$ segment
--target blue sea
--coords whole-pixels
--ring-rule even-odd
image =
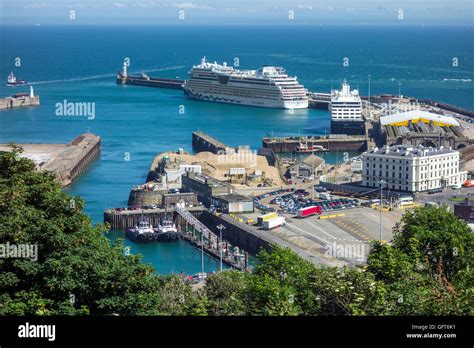
[[[310,90],[324,92],[337,88],[345,78],[365,96],[368,91],[368,75],[371,74],[371,94],[389,93],[398,94],[400,82],[402,95],[439,100],[474,110],[474,31],[472,26],[443,27],[367,26],[344,27],[332,26],[291,26],[225,27],[198,26],[2,26],[0,38],[0,78],[5,80],[10,72],[32,83],[41,100],[41,107],[0,112],[0,143],[66,143],[87,130],[102,136],[102,154],[75,183],[66,189],[70,194],[82,196],[86,202],[86,210],[95,224],[103,221],[103,209],[126,205],[130,189],[133,185],[144,182],[153,157],[160,152],[182,148],[191,152],[191,132],[200,129],[233,146],[249,145],[256,150],[261,144],[261,138],[268,135],[323,134],[330,131],[328,111],[316,110],[276,110],[208,103],[186,100],[180,91],[115,85],[115,76],[126,58],[130,59],[129,73],[145,72],[152,76],[186,78],[188,70],[205,55],[209,60],[233,64],[238,61],[240,68],[254,69],[266,64],[283,66]],[[130,245],[135,253],[142,253],[145,261],[153,264],[159,273],[181,272],[192,273],[201,271],[200,253],[186,243],[146,246]],[[56,116],[56,103],[71,102],[95,102],[95,118],[72,116]],[[17,92],[28,92],[29,87],[7,87],[1,83],[0,96],[7,96]],[[206,257],[206,271],[218,270],[218,262]],[[111,239],[124,236],[122,230],[109,233]],[[326,154],[328,162],[336,162],[336,154]],[[350,66],[342,66],[345,57]],[[15,66],[18,57],[22,66]]]

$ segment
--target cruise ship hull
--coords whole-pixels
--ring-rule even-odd
[[[272,108],[297,109],[303,109],[308,108],[308,99],[301,100],[289,101],[290,100],[282,101],[268,99],[254,98],[250,98],[235,96],[222,95],[205,93],[206,92],[196,92],[192,91],[184,85],[185,94],[190,98],[198,100],[215,102],[239,105]]]
[[[365,122],[362,120],[353,121],[343,120],[331,120],[331,133],[334,134],[360,135],[365,135]]]

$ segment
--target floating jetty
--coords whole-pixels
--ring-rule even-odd
[[[40,100],[39,96],[34,96],[33,86],[30,86],[30,93],[17,93],[9,97],[4,98],[0,99],[0,110],[4,110],[18,108],[22,107],[39,106],[40,104]]]
[[[116,229],[125,229],[134,227],[143,216],[153,225],[158,225],[163,214],[167,214],[171,213],[180,233],[180,238],[200,249],[202,248],[205,253],[216,259],[220,259],[219,237],[202,223],[199,219],[205,209],[202,207],[184,208],[176,207],[172,209],[164,209],[160,208],[152,209],[143,209],[131,208],[123,210],[111,209],[104,210],[104,222],[110,224],[111,228]],[[222,259],[224,263],[234,268],[241,269],[246,269],[248,266],[248,253],[234,246],[234,251],[230,253],[231,245],[224,236],[223,241],[224,245],[222,253]]]
[[[311,136],[287,137],[275,137],[263,138],[262,141],[263,148],[268,148],[272,150],[276,153],[288,153],[293,152],[303,143],[309,146],[314,146],[316,145],[321,146],[329,151],[355,151],[362,152],[367,150],[369,138],[366,136],[350,136],[340,134],[342,135]]]
[[[31,159],[35,162],[37,170],[42,171],[50,171],[56,174],[57,178],[63,187],[72,183],[86,168],[96,157],[99,154],[101,141],[99,137],[91,133],[84,133],[76,138],[68,144],[15,144],[23,148],[23,152],[20,156]],[[0,144],[0,151],[11,151],[9,144]]]
[[[151,77],[145,74],[137,75],[129,75],[127,72],[127,66],[124,64],[122,72],[118,72],[116,80],[116,83],[122,85],[133,85],[150,87],[183,90],[182,86],[185,82],[185,80],[169,78],[163,78]]]

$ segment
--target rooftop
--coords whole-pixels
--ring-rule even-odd
[[[303,159],[300,163],[302,163],[311,167],[312,167],[314,163],[314,166],[316,168],[325,163],[325,160],[322,158],[318,156],[311,154]]]
[[[236,194],[228,194],[224,195],[214,196],[214,198],[218,199],[223,200],[230,203],[237,202],[244,202],[253,201],[253,199],[251,198],[246,197],[242,195]]]
[[[381,148],[375,148],[368,151],[363,154],[387,155],[391,156],[410,157],[419,157],[441,155],[441,154],[458,153],[458,151],[447,148],[441,147],[437,148],[429,147],[425,147],[421,145],[414,147],[410,145],[400,145],[386,146],[386,145]]]
[[[439,126],[460,126],[459,122],[455,118],[451,116],[447,116],[433,113],[427,111],[419,110],[410,110],[410,111],[399,113],[381,117],[380,120],[382,126],[388,125],[401,126],[407,126],[409,122],[413,123],[417,123],[420,121],[427,123],[433,122],[434,125]]]

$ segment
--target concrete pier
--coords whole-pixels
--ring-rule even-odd
[[[222,224],[225,228],[222,232],[223,239],[229,241],[230,243],[248,251],[252,255],[257,255],[261,249],[269,250],[272,243],[268,233],[264,231],[257,231],[253,230],[246,225],[224,215],[217,216],[212,214],[204,210],[199,219],[215,233],[219,234],[217,226]]]
[[[224,152],[235,151],[235,149],[226,145],[220,141],[205,133],[201,131],[196,131],[192,133],[192,146],[195,151],[200,152],[206,151],[211,152],[215,154],[223,153]]]
[[[295,151],[301,143],[308,144],[309,146],[316,145],[322,146],[329,151],[353,151],[362,152],[366,150],[367,148],[368,137],[364,136],[339,136],[329,135],[327,136],[311,136],[301,137],[263,138],[262,143],[263,147],[271,149],[276,153],[287,153]]]
[[[99,137],[91,133],[84,133],[76,138],[68,144],[16,144],[24,149],[21,156],[28,158],[34,161],[38,170],[43,171],[50,171],[56,174],[57,178],[63,187],[72,183],[80,174],[84,172],[89,163],[93,161],[100,152],[100,145],[101,141]],[[0,151],[12,151],[8,144],[0,144]]]
[[[160,78],[150,77],[146,75],[123,75],[122,73],[118,73],[117,76],[116,83],[122,85],[133,85],[150,87],[171,89],[175,89],[182,90],[182,86],[185,82],[185,80],[168,78]]]
[[[36,106],[40,106],[40,100],[39,96],[33,96],[33,97],[26,93],[20,93],[12,96],[0,99],[0,110],[4,110],[18,108],[23,107]]]
[[[175,217],[176,213],[171,209],[167,209],[157,208],[155,209],[146,209],[126,210],[118,211],[115,209],[108,209],[104,211],[104,222],[109,223],[112,229],[122,229],[133,228],[143,216],[147,218],[149,222],[153,225],[158,225],[163,214],[172,212]],[[197,217],[201,215],[204,209],[202,206],[187,208],[189,212]]]

